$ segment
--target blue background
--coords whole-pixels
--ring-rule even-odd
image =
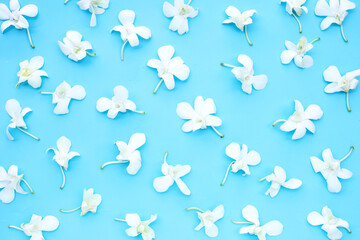
[[[162,13],[163,1],[132,0],[112,1],[104,14],[97,16],[98,24],[93,28],[89,27],[91,13],[80,10],[75,0],[71,0],[65,7],[62,0],[40,1],[21,0],[21,6],[35,2],[40,9],[37,18],[28,18],[35,49],[30,48],[25,30],[20,31],[12,28],[0,35],[0,105],[5,106],[7,99],[16,98],[23,107],[31,107],[34,111],[25,118],[30,132],[42,139],[38,142],[18,131],[12,131],[16,141],[8,141],[5,131],[10,119],[3,106],[0,112],[0,126],[4,133],[0,137],[0,165],[6,168],[15,163],[35,191],[33,195],[17,195],[11,204],[0,204],[0,239],[29,239],[21,231],[7,229],[8,224],[18,225],[29,221],[33,213],[43,216],[54,215],[60,220],[58,231],[44,234],[46,239],[132,239],[125,234],[127,224],[113,221],[135,211],[145,220],[157,212],[158,220],[152,224],[157,239],[207,239],[203,231],[197,232],[192,229],[199,223],[195,212],[185,212],[184,208],[194,206],[211,210],[219,204],[225,205],[225,217],[216,223],[219,228],[219,236],[215,239],[257,239],[253,236],[237,234],[241,226],[231,223],[231,219],[242,220],[241,211],[248,203],[258,207],[262,224],[275,219],[283,222],[284,232],[273,239],[327,239],[325,232],[308,224],[305,217],[312,211],[319,211],[327,204],[337,216],[349,221],[353,234],[349,234],[343,229],[344,239],[360,239],[360,210],[358,206],[360,178],[359,149],[360,97],[359,88],[349,94],[353,112],[348,113],[345,104],[345,93],[325,94],[323,90],[326,85],[321,73],[330,65],[336,65],[342,74],[359,68],[360,36],[358,29],[360,14],[358,9],[353,10],[344,22],[344,31],[350,42],[345,43],[341,37],[339,26],[332,26],[324,31],[319,30],[322,19],[314,15],[316,0],[305,3],[310,12],[300,17],[304,32],[299,34],[296,20],[285,12],[285,5],[279,5],[277,1],[253,0],[193,1],[192,6],[199,9],[199,15],[189,21],[190,32],[182,36],[168,29],[170,22]],[[185,101],[192,104],[197,96],[212,97],[217,107],[217,114],[224,122],[218,130],[226,135],[222,140],[210,129],[189,133],[181,132],[181,126],[185,122],[176,115],[176,104]],[[171,43],[191,70],[189,79],[184,82],[177,81],[173,92],[162,86],[155,96],[152,92],[159,80],[156,71],[145,66],[148,60],[157,57],[157,48]],[[351,145],[355,145],[355,152],[341,165],[355,173],[351,180],[341,180],[343,188],[340,194],[329,193],[322,175],[314,173],[309,160],[310,155],[320,157],[323,150],[329,146],[338,160],[348,152]],[[324,112],[323,118],[315,122],[316,134],[307,133],[303,140],[291,141],[291,134],[270,126],[275,120],[288,117],[294,110],[294,99],[300,100],[304,105],[319,104]],[[141,149],[143,166],[136,176],[126,174],[125,165],[115,165],[99,170],[104,162],[115,160],[118,151],[114,143],[118,140],[128,141],[131,135],[137,132],[145,132],[148,141]],[[152,32],[151,40],[140,40],[140,47],[131,48],[128,44],[125,49],[125,61],[120,61],[121,39],[118,33],[110,33],[111,28],[118,24],[118,12],[125,9],[135,10],[136,15],[135,26],[148,26]],[[230,173],[225,186],[219,187],[230,160],[225,154],[225,147],[232,142],[245,143],[252,150],[258,151],[263,159],[259,165],[250,169],[251,176]],[[239,66],[236,59],[239,54],[247,54],[253,59],[255,74],[267,74],[269,81],[265,89],[248,95],[241,91],[241,86],[229,69],[219,66],[221,61]],[[161,166],[166,150],[169,164],[190,164],[193,171],[183,179],[192,191],[192,196],[186,197],[174,186],[161,195],[152,188],[153,179],[161,175]],[[121,114],[113,121],[95,110],[97,98],[113,96],[113,87],[123,84],[129,91],[130,97],[146,115],[131,113]],[[42,95],[38,91],[52,91],[64,80],[72,85],[79,84],[85,87],[88,96],[82,101],[71,101],[69,115],[59,116],[54,114],[50,96]],[[285,49],[284,40],[297,42],[302,35],[310,40],[321,37],[309,54],[314,58],[314,66],[308,69],[300,69],[292,63],[285,65],[280,64],[280,54]],[[57,43],[69,29],[78,31],[92,44],[97,57],[88,57],[77,63],[70,60],[62,54]],[[38,55],[45,57],[44,69],[49,75],[39,90],[24,84],[16,88],[18,63]],[[66,175],[66,185],[63,191],[59,189],[62,179],[59,167],[45,151],[48,147],[56,147],[56,140],[63,135],[72,140],[72,150],[81,153],[81,157],[72,159]],[[270,184],[266,182],[258,183],[259,179],[271,173],[275,165],[283,166],[289,176],[303,179],[303,186],[297,190],[282,189],[275,199],[264,195]],[[255,46],[249,46],[243,33],[234,26],[221,24],[226,17],[225,10],[230,4],[242,10],[256,9],[258,13],[253,16],[254,23],[249,26],[249,36]],[[83,188],[91,188],[102,195],[103,201],[96,213],[80,217],[80,212],[66,214],[58,212],[60,208],[71,209],[81,205]]]

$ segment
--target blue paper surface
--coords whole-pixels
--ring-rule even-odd
[[[158,220],[151,225],[156,234],[156,239],[207,239],[203,231],[193,231],[198,222],[196,212],[185,212],[185,208],[194,206],[207,210],[223,204],[225,208],[225,217],[216,223],[219,229],[218,239],[256,239],[255,236],[239,235],[240,225],[231,224],[231,219],[242,220],[241,211],[248,203],[258,207],[262,224],[277,219],[284,224],[284,231],[280,236],[268,238],[282,240],[327,239],[325,231],[307,224],[306,217],[312,211],[320,211],[325,204],[333,210],[334,215],[348,221],[353,232],[349,234],[343,229],[344,239],[360,239],[359,176],[360,94],[358,89],[350,93],[351,114],[346,110],[345,93],[327,94],[323,91],[326,84],[321,74],[330,65],[336,65],[342,74],[360,68],[360,34],[358,27],[360,16],[358,8],[350,12],[344,23],[344,30],[349,42],[345,44],[340,33],[340,27],[335,25],[324,31],[319,30],[322,19],[314,15],[315,1],[306,2],[309,12],[299,18],[303,26],[303,33],[299,35],[297,21],[276,1],[252,0],[192,1],[192,6],[199,9],[199,16],[189,20],[190,32],[181,36],[167,29],[171,21],[162,14],[163,1],[130,0],[112,1],[103,15],[97,15],[97,27],[89,27],[91,13],[80,10],[75,0],[70,0],[66,6],[61,0],[20,0],[21,7],[32,2],[40,8],[37,18],[28,18],[35,49],[30,48],[25,30],[8,29],[0,37],[0,130],[0,166],[7,168],[14,163],[35,191],[33,195],[16,194],[15,200],[9,204],[0,203],[0,240],[29,239],[22,232],[7,228],[9,224],[18,226],[29,221],[33,213],[43,216],[55,215],[61,223],[55,232],[44,233],[45,239],[132,239],[125,234],[127,224],[113,221],[113,217],[124,218],[126,213],[139,213],[142,219],[148,219],[151,214],[158,214]],[[223,120],[223,125],[217,129],[226,136],[221,140],[210,128],[192,133],[182,133],[181,126],[185,122],[176,115],[176,104],[184,101],[192,104],[197,95],[214,99],[219,117]],[[147,60],[157,57],[157,48],[170,44],[174,46],[176,56],[180,56],[191,69],[189,80],[177,81],[173,92],[161,86],[155,96],[152,92],[159,80],[156,70],[146,67]],[[352,144],[355,148],[354,153],[341,165],[355,173],[351,179],[341,181],[343,188],[339,194],[328,193],[325,181],[320,174],[315,174],[310,163],[310,156],[320,157],[323,149],[330,147],[335,158],[342,159]],[[289,117],[294,111],[294,99],[300,100],[304,105],[318,104],[324,112],[323,118],[315,122],[316,134],[307,133],[303,139],[292,141],[291,135],[271,126],[275,120]],[[111,165],[100,171],[101,164],[115,159],[118,151],[114,143],[118,140],[127,142],[132,134],[138,132],[144,132],[148,142],[140,149],[144,165],[136,176],[127,175],[126,165]],[[122,43],[119,33],[109,33],[113,27],[120,24],[117,17],[119,12],[125,8],[136,12],[135,26],[148,26],[152,32],[151,40],[140,40],[140,47],[125,46],[125,61],[119,60]],[[247,54],[254,62],[255,74],[267,74],[269,81],[265,89],[248,95],[241,90],[241,86],[229,69],[220,66],[220,61],[239,66],[237,59],[238,54]],[[248,144],[249,149],[260,153],[262,160],[259,165],[250,168],[251,176],[230,173],[225,186],[219,187],[231,159],[225,155],[225,147],[232,142]],[[162,175],[161,166],[166,150],[169,164],[190,164],[193,171],[182,179],[192,191],[191,196],[183,196],[175,184],[165,193],[157,193],[152,186],[153,179]],[[128,112],[112,120],[95,110],[96,100],[103,96],[111,98],[116,85],[124,85],[129,91],[129,97],[145,115]],[[314,59],[314,66],[308,69],[299,69],[293,62],[283,66],[279,59],[286,39],[296,43],[302,35],[310,40],[321,37],[309,53]],[[81,84],[88,94],[83,101],[71,101],[69,115],[59,116],[54,114],[51,96],[38,94],[40,90],[52,92],[64,80],[72,85]],[[97,57],[88,57],[77,63],[70,60],[60,51],[57,41],[62,39],[68,30],[77,30],[92,44]],[[39,142],[18,131],[12,131],[15,141],[8,141],[5,131],[10,119],[4,108],[6,100],[16,98],[23,107],[29,107],[34,111],[25,118],[30,132],[41,138]],[[39,55],[45,58],[44,69],[48,74],[39,90],[24,84],[15,89],[19,62]],[[59,167],[45,151],[48,147],[56,147],[56,140],[63,135],[72,140],[72,149],[82,155],[70,161],[64,190],[59,189],[62,179]],[[298,190],[282,189],[274,200],[264,194],[271,184],[257,180],[271,173],[276,165],[283,167],[290,178],[300,178],[304,185]],[[243,33],[233,25],[223,25],[222,21],[226,18],[225,10],[230,4],[242,11],[256,9],[252,24],[248,28],[248,34],[254,45],[250,48]],[[103,200],[96,213],[80,217],[80,212],[66,214],[58,212],[60,208],[71,209],[81,205],[83,188],[91,188],[102,195]]]

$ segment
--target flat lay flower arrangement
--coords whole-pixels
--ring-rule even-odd
[[[234,0],[205,2],[201,0],[139,1],[80,0],[58,1],[7,0],[0,3],[1,34],[0,41],[0,103],[3,107],[0,120],[3,132],[0,142],[0,239],[7,239],[185,239],[349,239],[360,239],[357,202],[360,195],[358,188],[360,168],[358,151],[360,115],[358,81],[360,74],[360,61],[356,54],[360,51],[360,35],[357,24],[360,20],[358,2],[346,0],[283,0],[279,2]]]

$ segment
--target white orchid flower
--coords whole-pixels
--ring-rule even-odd
[[[174,76],[178,78],[179,80],[183,81],[187,79],[190,73],[190,70],[188,66],[184,64],[184,61],[180,57],[176,57],[172,58],[174,54],[175,50],[172,45],[169,45],[158,48],[158,53],[160,60],[156,59],[150,59],[147,64],[150,68],[156,68],[158,72],[158,75],[161,79],[155,89],[153,93],[155,94],[162,83],[164,81],[166,86],[170,91],[175,87],[175,83]]]
[[[69,113],[69,111],[68,107],[70,103],[71,99],[79,100],[83,100],[84,99],[86,95],[86,91],[85,90],[82,86],[78,85],[72,87],[66,82],[64,81],[56,88],[54,93],[50,92],[39,92],[42,94],[46,94],[51,95],[53,96],[52,103],[57,105],[54,109],[54,113],[57,114],[65,114]]]
[[[95,55],[97,54],[88,52],[87,50],[92,50],[92,46],[90,42],[86,41],[80,41],[82,40],[82,36],[79,32],[75,31],[67,31],[66,36],[67,37],[63,38],[63,42],[59,41],[58,42],[60,48],[64,55],[65,55],[70,59],[76,62],[80,61],[88,55],[91,56],[97,56]]]
[[[20,185],[21,181],[23,181],[27,186],[32,194],[34,193],[29,184],[24,180],[23,175],[24,174],[18,175],[18,167],[15,165],[11,165],[8,170],[8,172],[2,167],[0,165],[0,200],[4,203],[9,203],[13,201],[15,197],[15,191],[18,193],[22,194],[26,194],[28,193],[24,191]]]
[[[60,167],[62,174],[63,178],[63,182],[61,187],[60,188],[62,190],[65,184],[65,179],[64,168],[66,172],[68,168],[68,164],[69,160],[70,160],[76,156],[80,156],[81,155],[77,152],[70,152],[71,142],[69,139],[64,136],[61,136],[57,141],[57,146],[58,150],[54,148],[49,148],[45,151],[47,152],[51,149],[55,154],[53,158],[57,163]]]
[[[238,67],[231,65],[223,63],[220,65],[232,68],[232,72],[238,81],[239,80],[242,84],[242,90],[247,93],[250,94],[252,93],[252,88],[256,89],[257,90],[261,90],[265,88],[268,81],[268,80],[267,76],[263,74],[254,76],[253,63],[253,62],[249,56],[241,54],[238,58],[239,63],[243,65],[242,67]]]
[[[126,214],[125,219],[120,219],[116,218],[113,220],[118,221],[125,222],[131,227],[127,229],[126,230],[127,235],[131,237],[135,237],[139,235],[144,239],[142,240],[151,240],[155,238],[155,233],[154,231],[149,225],[157,219],[157,215],[151,215],[150,219],[149,220],[141,221],[139,215],[135,213],[136,214]]]
[[[299,16],[300,17],[303,11],[306,13],[308,12],[308,9],[304,6],[301,5],[305,4],[306,0],[280,0],[280,3],[286,2],[286,11],[295,18],[299,25],[299,32],[302,33],[302,27],[300,22],[297,16]]]
[[[151,36],[151,32],[149,28],[143,26],[137,27],[134,26],[135,14],[135,12],[131,10],[124,10],[119,12],[118,18],[122,25],[118,25],[114,27],[111,31],[115,31],[120,32],[122,40],[124,41],[124,43],[121,50],[121,60],[124,60],[123,54],[125,45],[129,42],[130,46],[134,47],[139,45],[139,40],[138,35],[144,39],[149,39]]]
[[[346,96],[347,108],[350,113],[351,111],[349,103],[349,92],[350,90],[354,90],[357,86],[359,82],[360,81],[355,78],[359,76],[360,76],[360,69],[358,69],[354,71],[346,73],[344,76],[341,76],[339,71],[336,66],[330,66],[325,70],[323,74],[325,81],[330,82],[325,88],[324,90],[326,93],[330,93],[341,92],[341,91],[346,92]]]
[[[289,64],[294,58],[294,62],[298,67],[303,68],[308,68],[312,66],[313,66],[313,58],[310,56],[305,54],[313,48],[313,43],[316,41],[320,40],[320,38],[315,39],[309,43],[307,39],[304,35],[303,37],[301,37],[298,44],[296,45],[293,43],[287,40],[285,41],[285,45],[287,49],[288,50],[284,50],[281,54],[281,60],[282,64]]]
[[[242,211],[242,213],[243,217],[249,222],[239,222],[232,220],[233,223],[238,224],[250,224],[250,226],[243,227],[241,228],[239,233],[242,234],[246,234],[255,235],[257,236],[259,240],[266,240],[266,235],[272,236],[276,236],[281,234],[283,230],[283,226],[279,221],[275,220],[269,222],[261,226],[260,227],[259,215],[258,211],[255,207],[251,205],[247,205]]]
[[[89,212],[96,213],[97,209],[97,208],[100,204],[102,200],[102,198],[100,194],[94,194],[94,189],[92,188],[88,189],[84,189],[83,194],[83,200],[81,206],[71,210],[64,210],[60,209],[61,212],[68,213],[76,211],[80,209],[81,207],[81,212],[80,216],[82,216]]]
[[[193,109],[190,104],[185,102],[180,102],[177,106],[176,112],[179,117],[183,119],[188,120],[187,122],[183,124],[182,129],[185,132],[195,131],[199,129],[206,129],[209,125],[221,138],[225,137],[214,127],[221,126],[222,120],[218,117],[211,114],[216,114],[216,107],[212,98],[207,98],[205,102],[202,96],[198,96],[195,100]]]
[[[345,36],[343,29],[343,22],[346,17],[349,13],[347,11],[355,8],[356,7],[355,3],[352,2],[348,0],[330,0],[328,5],[327,0],[319,0],[316,5],[315,8],[315,14],[318,16],[326,17],[325,18],[321,23],[320,28],[321,26],[321,30],[324,30],[334,23],[340,25],[341,31],[342,36],[345,42],[349,42],[348,41]]]
[[[162,165],[161,170],[162,172],[165,176],[155,178],[153,182],[154,189],[158,192],[164,192],[168,190],[170,186],[172,186],[175,182],[183,194],[187,195],[191,195],[191,191],[181,179],[181,177],[185,176],[187,174],[191,171],[191,166],[189,165],[178,165],[174,166],[170,165],[166,162],[166,159],[168,154],[167,151],[164,158],[164,162]]]
[[[106,166],[112,164],[125,163],[129,163],[128,167],[127,168],[127,172],[132,175],[134,175],[138,172],[141,167],[141,159],[140,150],[136,150],[146,143],[146,138],[144,133],[136,133],[131,136],[128,144],[122,141],[117,141],[116,144],[120,153],[117,157],[116,156],[117,161],[111,161],[106,163],[101,166],[101,170],[102,169]]]
[[[1,24],[1,31],[4,32],[8,27],[13,26],[17,29],[24,29],[24,27],[27,31],[29,41],[32,48],[36,48],[35,47],[32,42],[29,29],[29,24],[25,17],[23,16],[31,17],[35,17],[38,13],[38,8],[36,5],[32,4],[27,5],[20,9],[20,5],[18,0],[10,0],[9,6],[10,8],[9,10],[4,3],[0,3],[0,20],[7,20]]]
[[[347,229],[350,234],[351,232],[348,222],[340,218],[335,217],[330,209],[326,206],[322,208],[322,214],[319,213],[315,211],[310,213],[307,218],[307,220],[311,225],[315,226],[322,225],[321,229],[327,232],[327,237],[332,240],[336,240],[341,239],[343,234],[342,233],[338,228],[338,227],[342,227]]]
[[[34,88],[38,88],[40,87],[42,82],[42,78],[40,77],[48,77],[48,74],[44,71],[39,69],[44,65],[44,61],[43,57],[39,56],[35,56],[37,57],[33,57],[30,61],[27,60],[20,62],[19,67],[20,65],[20,70],[17,74],[18,78],[19,76],[19,81],[16,86],[17,88],[21,83],[25,82],[29,82],[27,83]]]
[[[128,110],[133,112],[145,114],[145,112],[143,111],[138,111],[136,110],[136,106],[134,102],[128,99],[129,94],[127,89],[123,86],[119,85],[114,88],[114,96],[110,99],[103,97],[99,98],[96,104],[96,108],[99,112],[103,112],[107,111],[107,116],[112,119],[114,119],[117,115],[120,112],[124,113]]]
[[[98,14],[103,14],[108,7],[109,3],[109,0],[81,0],[77,2],[81,10],[89,10],[90,14],[91,12],[92,14],[90,22],[90,26],[93,27],[97,25],[96,16]]]
[[[237,26],[236,27],[245,32],[245,35],[248,42],[251,47],[253,45],[248,36],[247,30],[247,26],[253,23],[252,17],[255,12],[256,14],[256,10],[251,10],[245,11],[242,13],[236,8],[233,6],[229,6],[225,11],[229,18],[223,21],[224,24],[233,23]]]
[[[334,159],[331,151],[329,148],[325,149],[322,153],[323,161],[316,157],[312,156],[310,158],[313,168],[316,173],[320,172],[324,178],[327,182],[328,192],[339,193],[342,187],[340,182],[338,178],[344,179],[348,179],[352,177],[352,172],[346,169],[340,167],[341,162],[348,158],[352,152],[354,148],[352,145],[349,152],[346,156],[339,160]]]
[[[225,176],[221,184],[219,185],[223,186],[227,178],[228,174],[231,168],[231,172],[236,173],[241,170],[244,172],[242,176],[249,175],[250,175],[249,167],[247,166],[251,165],[254,166],[259,164],[261,160],[260,154],[253,150],[249,152],[248,153],[248,149],[247,145],[243,144],[242,145],[241,149],[240,150],[240,145],[234,142],[229,144],[226,148],[225,152],[227,156],[235,160],[233,161],[232,161],[227,169]]]
[[[286,173],[284,169],[278,166],[275,166],[274,171],[275,172],[259,180],[261,181],[265,180],[272,183],[270,187],[265,194],[274,197],[277,195],[281,187],[284,187],[290,189],[295,189],[299,188],[302,184],[302,181],[298,179],[294,178],[290,179],[286,182]]]
[[[196,10],[192,7],[190,6],[191,0],[186,4],[185,5],[184,0],[174,0],[174,5],[172,5],[168,2],[164,2],[163,7],[163,12],[166,17],[171,18],[172,18],[171,22],[169,26],[169,30],[176,31],[181,35],[188,32],[189,30],[188,22],[188,18],[193,18],[197,16],[198,14],[198,10]]]
[[[58,228],[59,224],[59,222],[57,218],[53,216],[47,216],[43,218],[42,217],[35,214],[33,214],[31,218],[30,223],[23,224],[22,223],[20,228],[15,226],[10,225],[9,228],[13,228],[24,232],[26,235],[31,237],[31,240],[44,240],[43,233],[41,232],[46,231],[54,231]]]
[[[22,109],[19,103],[16,99],[11,99],[6,102],[5,108],[9,115],[12,117],[11,122],[7,127],[6,132],[7,136],[10,140],[14,140],[14,139],[10,133],[8,128],[18,129],[24,133],[39,141],[40,139],[24,130],[25,129],[27,129],[26,123],[25,123],[24,119],[23,119],[26,114],[32,111],[29,107]]]
[[[186,211],[193,210],[197,210],[198,217],[200,220],[200,224],[194,230],[198,231],[204,227],[205,229],[205,234],[210,237],[217,237],[218,235],[218,229],[216,225],[215,226],[215,222],[224,217],[224,207],[223,205],[219,205],[212,211],[209,210],[205,211],[195,207],[192,207],[185,209]]]
[[[309,105],[304,111],[303,105],[297,100],[295,100],[295,110],[294,114],[289,117],[288,120],[281,119],[274,122],[273,127],[280,122],[285,122],[281,125],[280,130],[288,132],[295,130],[294,135],[293,133],[292,139],[294,140],[302,138],[305,134],[307,129],[308,130],[313,133],[315,133],[315,126],[311,120],[317,120],[321,118],[323,114],[323,112],[319,106],[314,104]]]

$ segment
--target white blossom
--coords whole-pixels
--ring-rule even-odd
[[[280,0],[280,3],[286,3],[286,9],[287,13],[291,15],[295,18],[299,25],[299,30],[301,34],[302,32],[302,27],[300,22],[297,16],[301,17],[303,10],[306,14],[308,11],[308,9],[304,6],[301,5],[305,4],[306,0]]]
[[[77,152],[70,152],[71,142],[69,139],[64,136],[61,136],[57,141],[57,146],[58,150],[53,148],[49,148],[45,151],[47,152],[51,149],[55,154],[53,158],[57,163],[60,167],[62,174],[63,178],[63,182],[61,187],[60,188],[62,190],[65,184],[65,179],[64,168],[66,172],[68,168],[68,162],[73,158],[81,155]]]
[[[0,3],[0,20],[4,20],[6,21],[2,23],[1,27],[1,31],[4,32],[8,27],[13,26],[17,29],[26,29],[27,31],[29,42],[32,48],[34,48],[34,46],[31,39],[29,28],[29,24],[25,17],[23,16],[31,17],[35,17],[38,13],[38,8],[36,5],[32,4],[27,5],[21,8],[18,0],[10,0],[9,6],[10,8],[9,10],[4,3]]]
[[[108,7],[109,3],[109,0],[81,0],[77,2],[81,10],[89,10],[92,14],[90,22],[90,26],[92,27],[96,26],[97,21],[96,20],[96,15],[99,14],[103,14]]]
[[[40,56],[37,56],[32,58],[31,57],[30,61],[27,60],[20,62],[19,67],[20,65],[20,69],[17,75],[19,77],[19,81],[16,86],[17,88],[21,83],[26,82],[31,86],[34,88],[38,88],[40,87],[42,83],[42,78],[40,77],[48,77],[48,74],[44,71],[39,69],[44,65],[44,58]]]
[[[261,90],[265,88],[268,81],[268,80],[267,76],[263,74],[261,75],[255,75],[254,77],[253,62],[249,56],[241,54],[238,58],[239,63],[243,65],[242,67],[238,67],[231,65],[223,63],[220,65],[232,68],[232,72],[235,76],[237,80],[239,80],[242,84],[242,90],[248,94],[252,94],[252,88],[256,89],[257,90]]]
[[[250,175],[249,166],[249,165],[254,166],[259,164],[261,160],[260,154],[253,150],[248,152],[248,147],[244,144],[243,143],[241,149],[239,144],[234,142],[229,144],[226,148],[225,152],[227,156],[235,160],[233,161],[232,161],[227,169],[224,179],[221,184],[221,186],[224,185],[230,170],[231,168],[231,172],[236,173],[241,170],[242,172],[243,170],[243,176],[248,175]]]
[[[120,153],[116,158],[118,160],[108,162],[102,165],[101,168],[102,169],[106,166],[112,164],[125,163],[129,163],[128,167],[127,168],[127,172],[132,175],[134,175],[138,172],[141,167],[141,159],[140,150],[136,150],[146,143],[145,133],[136,133],[131,136],[128,144],[122,141],[117,141],[116,144]]]
[[[324,178],[327,182],[327,185],[329,192],[339,193],[341,189],[341,184],[338,178],[344,179],[348,179],[352,177],[352,172],[346,169],[340,167],[342,161],[349,157],[354,148],[352,145],[349,152],[346,156],[339,160],[335,159],[334,158],[330,149],[329,148],[325,149],[322,153],[323,161],[316,157],[312,156],[310,158],[313,168],[316,173],[320,172]]]
[[[247,205],[242,211],[242,213],[243,217],[249,222],[239,222],[232,220],[233,223],[238,224],[249,224],[249,226],[243,227],[240,229],[239,233],[242,234],[248,234],[257,236],[259,240],[266,240],[266,235],[272,236],[276,236],[281,234],[283,230],[283,226],[279,221],[275,220],[269,222],[261,226],[260,223],[259,218],[259,214],[257,210],[254,206],[250,205]]]
[[[302,36],[304,37],[301,37],[298,44],[296,45],[293,43],[287,40],[285,41],[285,45],[287,49],[282,52],[280,57],[281,59],[282,64],[288,64],[293,60],[296,65],[301,68],[308,68],[312,66],[313,66],[313,58],[310,56],[305,54],[313,48],[313,43],[321,38],[318,38],[309,43],[306,37]]]
[[[174,5],[172,5],[168,2],[164,2],[163,7],[163,12],[166,17],[171,18],[172,18],[171,22],[169,26],[169,30],[176,31],[181,35],[188,32],[189,30],[188,22],[188,18],[193,18],[197,16],[198,12],[198,10],[196,10],[192,7],[190,6],[191,0],[186,4],[185,5],[184,0],[174,0]]]
[[[135,16],[135,12],[130,10],[124,10],[120,12],[118,16],[119,20],[122,25],[118,25],[113,28],[112,31],[115,31],[120,32],[122,40],[124,41],[121,52],[121,60],[123,60],[124,59],[123,54],[125,45],[129,42],[130,46],[133,47],[140,45],[139,44],[138,34],[141,38],[148,39],[151,37],[151,32],[148,28],[143,26],[139,27],[135,27],[134,24]]]
[[[303,105],[297,100],[295,100],[295,110],[294,114],[289,117],[288,120],[281,119],[276,121],[273,125],[273,127],[280,122],[284,122],[280,128],[282,131],[289,132],[295,130],[294,135],[293,133],[292,139],[294,140],[302,138],[305,134],[308,129],[311,133],[315,133],[315,124],[310,120],[317,120],[321,118],[323,114],[323,112],[319,106],[314,104],[309,105],[304,111]]]
[[[277,195],[281,187],[284,187],[290,189],[295,189],[299,188],[302,184],[302,181],[298,179],[294,178],[290,179],[286,181],[286,173],[284,169],[278,166],[275,166],[274,171],[275,172],[267,176],[262,179],[259,180],[261,181],[265,180],[272,183],[270,187],[265,194],[274,197]]]
[[[169,45],[158,48],[158,53],[160,60],[156,59],[150,59],[147,64],[149,67],[157,69],[159,78],[161,78],[153,93],[155,94],[163,81],[167,87],[170,91],[175,87],[175,83],[174,76],[180,80],[183,81],[187,79],[190,73],[190,70],[188,66],[184,64],[184,61],[179,57],[173,57],[175,50],[172,45]]]
[[[166,159],[168,154],[167,151],[164,158],[164,162],[161,168],[162,173],[166,176],[164,176],[158,177],[154,179],[153,184],[154,187],[157,192],[163,192],[167,191],[169,187],[173,185],[174,181],[184,195],[191,195],[191,191],[181,179],[181,177],[185,176],[187,174],[191,171],[191,169],[190,165],[178,165],[174,166],[170,165],[166,162]]]
[[[349,13],[347,11],[355,8],[356,7],[355,3],[352,2],[348,0],[330,0],[328,4],[326,0],[319,0],[316,5],[315,8],[315,13],[317,16],[321,16],[326,18],[321,22],[320,28],[321,26],[321,30],[324,30],[334,23],[340,25],[342,35],[345,42],[349,41],[345,37],[344,33],[343,28],[343,22],[346,17]]]
[[[198,208],[194,207],[187,208],[186,211],[193,210],[197,210],[197,214],[199,219],[200,219],[200,224],[195,228],[196,232],[203,228],[205,228],[205,234],[210,237],[217,237],[218,235],[218,227],[214,223],[224,217],[224,207],[223,205],[219,205],[212,211],[208,210],[204,211]]]
[[[114,91],[114,96],[110,99],[103,97],[102,97],[97,101],[96,105],[96,109],[100,112],[106,112],[107,110],[107,116],[112,119],[113,119],[117,116],[119,112],[125,113],[127,110],[138,113],[142,113],[145,114],[145,112],[136,110],[136,106],[134,102],[128,99],[129,95],[128,90],[123,86],[119,85],[114,88],[113,93]]]
[[[83,200],[81,206],[71,210],[64,210],[60,209],[61,212],[68,213],[73,212],[79,209],[81,209],[81,213],[80,216],[82,216],[89,212],[96,213],[97,209],[97,208],[100,204],[102,200],[102,198],[100,194],[94,194],[94,189],[92,188],[88,188],[90,189],[84,189],[83,194]]]
[[[348,222],[340,218],[335,217],[330,209],[326,206],[322,208],[322,214],[319,213],[315,211],[310,213],[307,218],[307,220],[310,224],[315,226],[322,225],[321,228],[323,230],[327,233],[327,237],[332,240],[336,240],[341,239],[343,234],[342,233],[338,228],[338,227],[342,227],[347,229],[350,234],[351,232]]]
[[[22,109],[19,103],[16,99],[11,99],[6,102],[5,108],[11,118],[12,116],[11,123],[7,126],[6,133],[9,140],[14,140],[14,139],[10,133],[9,128],[17,129],[30,136],[37,140],[41,140],[39,138],[31,134],[23,129],[27,129],[27,126],[24,120],[24,116],[28,113],[32,111],[29,107]]]
[[[59,41],[58,42],[60,48],[63,53],[70,59],[76,62],[80,61],[88,55],[90,56],[94,56],[97,54],[88,52],[87,50],[92,50],[92,46],[90,42],[86,41],[80,41],[82,40],[82,36],[79,32],[75,31],[68,31],[65,38],[63,38],[63,42]]]
[[[355,78],[359,76],[360,76],[360,69],[358,69],[354,71],[346,73],[344,76],[341,76],[339,71],[336,66],[330,66],[325,70],[323,74],[325,81],[330,82],[325,88],[324,90],[326,93],[345,92],[346,96],[347,108],[349,112],[351,111],[349,101],[349,92],[350,90],[354,90],[357,86],[359,82],[360,81]]]
[[[223,21],[224,24],[233,23],[237,26],[236,27],[245,32],[245,35],[249,44],[252,46],[253,45],[248,36],[247,30],[247,26],[253,23],[252,17],[255,12],[256,14],[256,10],[251,10],[245,11],[242,13],[236,8],[233,6],[229,6],[225,11],[229,18]]]
[[[84,99],[86,95],[86,91],[85,90],[82,86],[78,85],[72,87],[66,82],[64,81],[56,88],[54,93],[50,92],[39,92],[42,94],[48,94],[53,96],[52,101],[53,104],[56,104],[56,107],[54,109],[54,113],[57,114],[65,114],[69,113],[69,111],[68,107],[70,103],[71,99],[79,100],[83,100]]]
[[[10,225],[9,228],[13,228],[24,232],[26,235],[31,237],[31,239],[29,240],[44,240],[43,233],[41,232],[46,231],[54,231],[58,228],[59,224],[59,222],[57,218],[53,216],[47,216],[43,218],[42,217],[35,214],[33,214],[29,223],[23,224],[21,224],[21,228],[14,226]]]
[[[0,200],[4,203],[9,203],[13,201],[15,197],[15,192],[22,194],[26,194],[28,193],[24,191],[20,185],[21,181],[23,181],[28,187],[31,193],[33,193],[33,191],[28,183],[24,180],[23,175],[23,174],[18,175],[18,167],[15,165],[11,165],[8,170],[8,172],[2,167],[0,165]]]
[[[216,114],[216,107],[212,98],[208,98],[204,101],[203,97],[199,96],[195,99],[194,105],[193,109],[190,104],[186,102],[182,102],[177,105],[176,111],[178,116],[183,119],[188,120],[187,122],[183,124],[182,129],[185,132],[195,131],[199,129],[205,129],[209,126],[212,127],[215,132],[223,139],[224,135],[217,131],[215,127],[222,125],[222,120],[218,117],[211,114]]]
[[[145,240],[151,240],[155,238],[155,233],[154,231],[149,225],[157,219],[157,215],[151,215],[150,219],[149,220],[141,221],[141,220],[138,214],[134,213],[135,214],[127,214],[126,213],[125,220],[116,218],[114,220],[118,221],[125,222],[131,227],[127,229],[126,230],[127,235],[131,237],[135,237],[139,235],[141,235],[142,239]]]

